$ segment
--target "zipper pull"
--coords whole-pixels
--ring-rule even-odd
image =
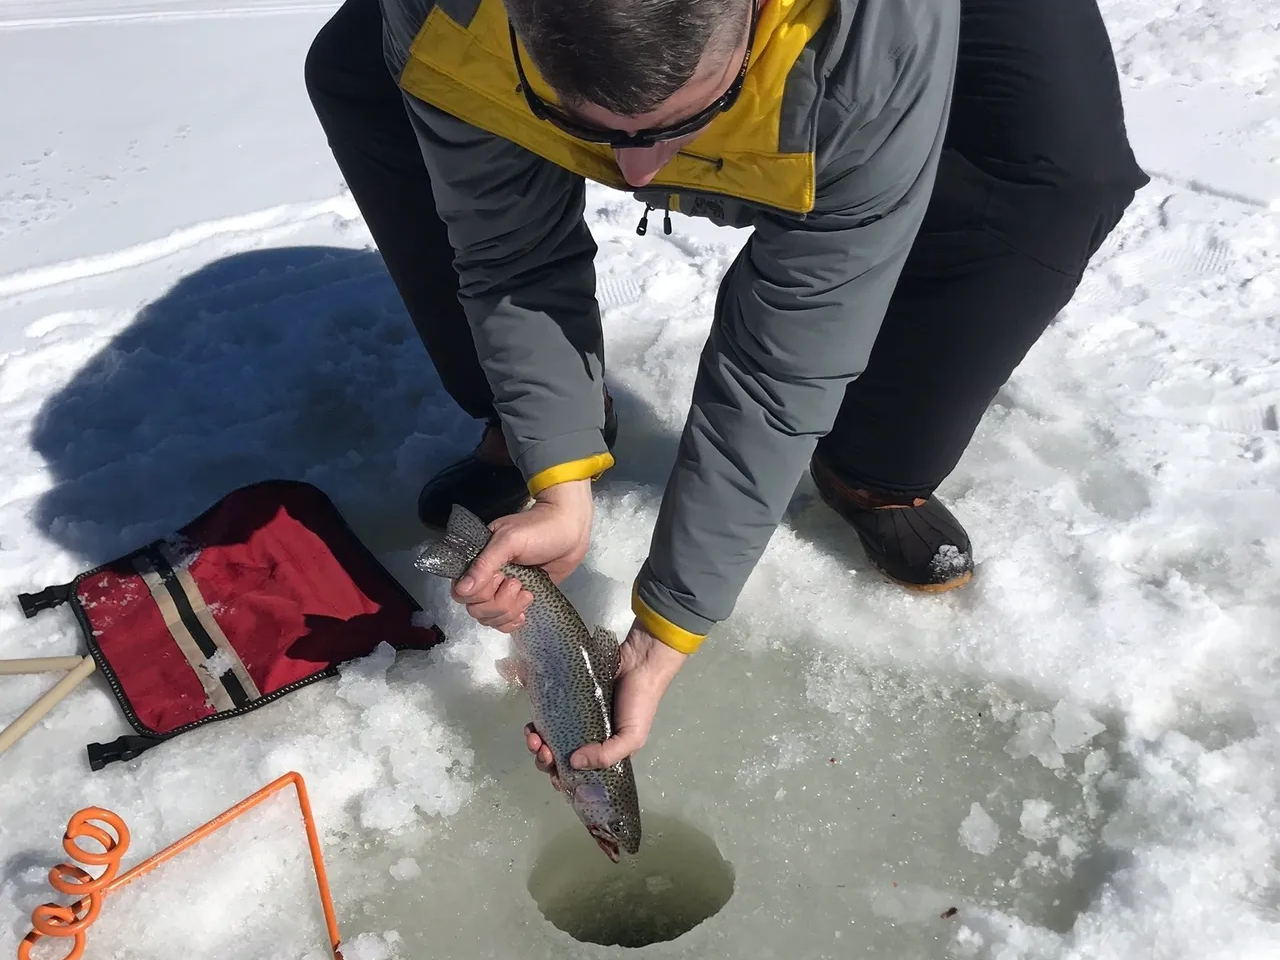
[[[651,204],[647,203],[645,205],[645,210],[639,223],[636,229],[636,233],[641,236],[645,235],[647,231],[648,217],[650,210],[654,209]]]
[[[664,213],[663,228],[664,234],[669,235],[672,233],[672,227],[669,207]]]

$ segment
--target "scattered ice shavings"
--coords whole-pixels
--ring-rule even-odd
[[[954,577],[962,573],[967,569],[969,562],[969,557],[956,546],[951,544],[944,544],[938,550],[930,562],[930,570],[935,576]]]
[[[345,960],[393,960],[400,955],[393,947],[400,941],[399,935],[392,931],[384,936],[366,932],[360,934],[342,946],[342,952]]]
[[[436,718],[429,686],[417,682],[390,687],[386,678],[396,659],[395,649],[384,641],[369,656],[341,665],[337,696],[352,705],[363,709],[362,726],[358,739],[362,753],[384,767],[389,774],[360,799],[360,823],[367,828],[392,832],[412,824],[416,810],[428,816],[455,814],[470,797],[473,790],[469,777],[473,756],[456,732]]]
[[[1059,857],[1066,861],[1071,862],[1077,859],[1082,853],[1084,848],[1077,840],[1070,836],[1064,834],[1058,838],[1058,853]]]
[[[1024,870],[1048,876],[1053,869],[1054,865],[1053,860],[1044,854],[1037,851],[1031,851],[1025,857],[1022,865]]]
[[[953,932],[953,942],[957,956],[966,958],[977,956],[985,942],[981,934],[970,927],[961,925]]]
[[[961,843],[969,850],[981,856],[989,856],[999,844],[1000,828],[979,803],[973,802],[969,814],[961,824],[959,834]]]
[[[1105,750],[1098,749],[1091,752],[1086,758],[1084,764],[1084,772],[1082,778],[1096,779],[1109,769],[1109,759]]]
[[[339,667],[339,680],[337,686],[337,696],[356,706],[369,708],[381,701],[389,693],[385,675],[396,659],[395,649],[389,644],[383,643],[367,656],[344,663]]]
[[[1053,808],[1052,803],[1039,799],[1028,799],[1023,801],[1023,807],[1020,818],[1020,833],[1025,837],[1037,843],[1042,843],[1052,838],[1057,833],[1058,821],[1052,814]]]
[[[218,678],[231,671],[233,665],[230,656],[223,650],[219,649],[202,663],[201,667],[213,677]]]
[[[988,684],[983,691],[988,701],[990,714],[997,722],[1004,723],[1011,722],[1018,715],[1020,708],[1016,700],[996,684]]]
[[[360,821],[365,828],[376,830],[393,831],[406,826],[414,819],[414,803],[399,787],[382,785],[367,793],[360,803],[361,812]]]
[[[391,866],[389,871],[392,877],[399,881],[404,881],[420,877],[422,873],[421,869],[415,859],[406,857],[401,859]]]
[[[412,613],[411,622],[413,626],[424,629],[429,629],[435,625],[435,621],[427,611],[423,610],[417,610]]]
[[[179,533],[175,533],[163,539],[163,545],[173,559],[173,564],[176,569],[184,570],[189,568],[199,556],[202,550],[201,545],[185,535]]]

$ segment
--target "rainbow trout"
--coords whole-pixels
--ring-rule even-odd
[[[518,672],[530,701],[534,726],[553,754],[562,792],[600,848],[616,863],[620,860],[619,848],[633,855],[639,850],[641,827],[637,790],[629,758],[605,770],[573,770],[568,761],[573,752],[586,743],[604,741],[613,734],[613,690],[620,650],[616,636],[602,626],[591,632],[567,598],[542,569],[510,563],[503,566],[504,575],[518,579],[534,598],[526,613],[526,625],[513,632]],[[452,508],[445,537],[424,549],[415,563],[419,570],[454,581],[460,578],[487,545],[493,533],[471,512],[456,504]]]

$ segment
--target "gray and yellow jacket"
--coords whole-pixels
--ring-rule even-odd
[[[714,624],[727,618],[782,515],[817,441],[833,424],[847,384],[863,370],[933,185],[954,78],[960,0],[767,0],[761,12],[745,87],[739,101],[669,163],[636,197],[652,206],[755,229],[723,280],[680,446],[632,601],[635,615],[655,636],[685,653],[695,650]],[[585,178],[628,191],[608,148],[578,141],[532,115],[519,89],[502,0],[383,0],[387,63],[404,92],[455,253],[461,297],[513,456],[533,494],[557,482],[598,476],[614,463],[602,436],[603,337],[595,294],[594,241],[584,220]],[[536,92],[554,103],[554,95],[522,54],[523,65]]]

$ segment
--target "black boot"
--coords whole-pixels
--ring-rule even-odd
[[[446,467],[428,481],[421,491],[418,500],[418,514],[421,522],[428,527],[442,530],[446,527],[451,508],[455,503],[464,506],[487,524],[500,517],[519,512],[530,499],[524,478],[508,455],[499,419],[495,416],[487,421],[481,441],[472,453]],[[603,438],[611,451],[616,443],[618,425],[611,398],[606,393]]]
[[[816,454],[810,464],[811,475],[821,496],[857,533],[870,560],[884,575],[906,587],[931,592],[941,592],[961,586],[971,579],[973,571],[972,546],[964,527],[935,496],[906,500],[851,486],[840,479]]]

